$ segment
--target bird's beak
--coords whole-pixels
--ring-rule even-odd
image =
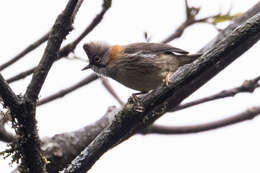
[[[90,64],[88,65],[82,69],[83,70],[81,71],[86,70],[90,68]]]

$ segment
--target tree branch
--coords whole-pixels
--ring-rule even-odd
[[[3,100],[5,105],[12,109],[15,108],[16,108],[20,105],[18,97],[16,95],[9,86],[7,82],[6,82],[1,74],[0,75],[0,96],[1,96]]]
[[[107,90],[118,102],[122,107],[125,103],[120,99],[120,98],[115,91],[109,82],[108,79],[102,77],[101,79],[102,81],[103,86],[107,89]]]
[[[28,87],[24,97],[21,98],[21,102],[18,107],[13,107],[15,106],[10,107],[11,113],[12,124],[15,131],[17,135],[17,140],[13,142],[10,149],[5,152],[7,154],[13,154],[14,161],[22,160],[19,166],[19,170],[24,173],[46,173],[46,159],[45,161],[41,152],[40,143],[37,128],[37,123],[35,118],[36,108],[36,101],[39,93],[49,70],[56,58],[61,44],[63,40],[68,33],[72,27],[72,15],[77,4],[78,0],[70,0],[67,5],[64,11],[58,16],[52,29],[49,35],[49,39],[43,56],[38,66]],[[12,98],[14,97],[6,82],[0,77],[1,85],[5,91],[1,94],[4,99],[7,99],[6,95]]]
[[[210,96],[205,97],[197,100],[182,104],[169,111],[169,112],[173,112],[177,111],[190,107],[201,104],[207,102],[211,101],[228,97],[232,97],[239,93],[250,92],[250,93],[254,92],[255,89],[260,87],[260,84],[258,84],[259,79],[260,81],[260,76],[259,76],[254,79],[250,80],[248,80],[244,81],[242,85],[231,89],[221,91],[221,92],[214,94]]]
[[[44,35],[38,40],[33,43],[27,47],[22,51],[5,63],[0,66],[0,71],[4,70],[6,68],[19,60],[27,54],[35,49],[43,43],[48,40],[49,32]]]
[[[98,120],[94,123],[72,132],[69,132],[56,135],[50,138],[47,138],[43,139],[43,144],[42,148],[44,152],[46,157],[50,162],[47,166],[47,171],[50,173],[56,173],[60,170],[61,170],[75,158],[85,147],[85,146],[89,145],[94,138],[109,125],[118,111],[119,110],[114,107],[110,107],[102,118]]]
[[[74,50],[80,41],[88,35],[102,20],[105,14],[111,6],[112,2],[112,0],[103,0],[103,3],[101,12],[97,15],[96,16],[91,23],[73,42],[62,48],[59,54],[59,58],[65,57],[68,56],[69,53],[74,51]]]
[[[245,111],[227,118],[212,122],[201,124],[196,125],[180,126],[169,126],[153,125],[142,130],[138,133],[146,135],[147,134],[162,134],[166,135],[179,134],[185,134],[196,133],[205,131],[212,130],[230,125],[231,125],[242,122],[246,120],[251,120],[257,116],[260,115],[260,106],[256,107],[253,107]]]
[[[25,96],[29,99],[36,101],[38,99],[38,95],[41,89],[47,75],[52,65],[57,57],[58,52],[60,48],[61,44],[63,40],[72,28],[72,15],[76,6],[78,1],[76,0],[70,0],[68,4],[63,13],[61,13],[57,19],[54,25],[52,30],[49,35],[49,39],[43,56],[36,70],[33,75],[31,82],[28,87]]]
[[[95,138],[72,162],[63,172],[68,173],[75,173],[73,172],[82,173],[88,171],[101,156],[108,150],[115,145],[128,138],[137,131],[146,127],[151,124],[169,110],[177,106],[180,102],[191,94],[222,70],[243,53],[246,51],[258,41],[260,37],[260,14],[258,14],[251,18],[245,23],[240,26],[223,40],[210,49],[196,61],[189,65],[185,66],[174,74],[172,79],[172,83],[168,86],[154,91],[150,94],[146,95],[142,100],[143,104],[144,112],[138,112],[134,110],[134,105],[130,103],[126,104],[123,110],[118,113],[110,126],[108,127]]]
[[[11,83],[17,81],[26,77],[33,73],[36,68],[37,67],[33,67],[33,68],[27,70],[23,72],[21,72],[18,74],[6,80],[8,82],[6,83]]]
[[[92,73],[92,74],[88,76],[82,80],[75,84],[67,88],[61,90],[56,93],[55,93],[40,100],[37,104],[39,106],[47,103],[59,98],[63,97],[71,92],[72,92],[79,88],[84,86],[97,79],[99,77],[96,74]]]
[[[190,26],[197,23],[207,23],[208,21],[217,17],[224,16],[228,14],[220,15],[222,14],[218,14],[211,16],[209,16],[204,18],[196,19],[196,18],[200,11],[200,8],[192,7],[190,7],[187,0],[185,0],[186,18],[186,19],[173,33],[163,40],[162,39],[161,43],[167,43],[177,38],[181,37],[184,31]]]
[[[212,47],[216,44],[224,39],[237,27],[242,24],[247,20],[255,15],[260,12],[260,2],[259,2],[256,4],[242,15],[239,17],[233,20],[233,22],[229,25],[213,39],[201,49],[200,50],[199,52],[204,52]]]

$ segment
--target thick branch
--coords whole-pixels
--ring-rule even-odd
[[[50,138],[44,139],[43,140],[43,144],[42,148],[44,152],[46,157],[50,162],[47,166],[47,171],[50,173],[57,173],[58,171],[63,169],[65,165],[69,164],[85,147],[86,146],[90,144],[97,135],[109,125],[110,125],[112,120],[118,111],[119,110],[114,107],[110,107],[104,116],[100,119],[94,123],[90,125],[88,125],[76,131],[56,135]]]
[[[109,149],[118,143],[134,134],[136,131],[148,126],[165,113],[179,104],[180,102],[191,94],[222,70],[258,41],[260,37],[260,14],[258,14],[240,26],[222,41],[221,41],[211,49],[207,50],[205,54],[193,63],[184,67],[175,73],[171,84],[167,87],[163,87],[146,96],[142,100],[143,102],[144,112],[141,113],[134,110],[135,106],[130,103],[126,104],[123,110],[119,112],[112,124],[94,139],[89,146],[85,148],[80,155],[76,158],[74,160],[68,168],[63,171],[72,173],[76,172],[81,173],[88,171],[97,160]]]
[[[79,0],[70,0],[67,5],[65,9],[58,17],[49,35],[49,39],[43,56],[35,72],[26,92],[25,96],[21,99],[21,103],[18,107],[11,109],[11,114],[13,126],[15,129],[17,136],[17,140],[12,145],[12,150],[14,150],[15,159],[21,159],[21,163],[19,166],[21,172],[26,173],[42,173],[46,172],[46,162],[43,158],[41,151],[39,138],[37,128],[37,123],[35,118],[36,108],[36,101],[39,93],[49,70],[57,56],[61,43],[72,27],[72,15],[78,1]]]
[[[93,73],[89,76],[88,76],[82,80],[75,84],[69,87],[57,92],[40,100],[37,104],[39,106],[47,103],[59,98],[63,97],[71,92],[72,92],[79,88],[84,86],[97,79],[99,77],[95,74]]]
[[[252,108],[240,113],[227,118],[216,121],[203,124],[194,125],[186,126],[167,126],[153,125],[144,129],[140,131],[140,134],[162,134],[166,135],[179,134],[185,134],[196,133],[211,130],[231,125],[242,122],[246,120],[251,120],[257,116],[260,115],[260,106],[256,107],[252,107]]]
[[[12,109],[18,107],[19,103],[19,100],[17,96],[16,95],[9,86],[7,82],[6,82],[1,74],[0,75],[0,95],[2,98],[6,106],[7,106]]]
[[[47,75],[53,63],[57,57],[57,54],[60,48],[61,44],[63,40],[72,28],[72,15],[76,6],[78,1],[76,0],[71,0],[63,12],[59,16],[56,21],[50,34],[49,35],[49,39],[43,56],[36,70],[33,75],[31,82],[29,85],[25,95],[26,97],[35,101],[38,99],[38,95],[41,89]]]

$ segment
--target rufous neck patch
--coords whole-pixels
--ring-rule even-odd
[[[115,45],[111,47],[111,58],[109,62],[110,64],[112,61],[116,61],[119,57],[120,59],[120,54],[123,49],[123,46],[117,45]]]

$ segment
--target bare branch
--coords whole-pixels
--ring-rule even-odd
[[[251,120],[257,116],[260,115],[260,106],[256,107],[253,107],[245,111],[227,118],[216,121],[203,124],[194,125],[186,126],[169,126],[153,125],[144,129],[139,132],[141,134],[161,134],[165,135],[180,134],[185,134],[196,133],[205,131],[212,130],[230,125],[231,125],[242,122],[246,120]]]
[[[110,126],[100,133],[72,162],[63,172],[68,173],[73,173],[75,172],[80,173],[87,172],[100,157],[108,150],[115,145],[128,138],[133,135],[136,131],[140,130],[150,125],[165,113],[176,106],[183,100],[195,91],[227,66],[233,61],[246,51],[258,41],[260,37],[260,14],[253,17],[233,31],[230,35],[209,50],[197,60],[191,64],[183,67],[184,68],[178,70],[173,76],[172,82],[169,86],[158,89],[147,95],[142,99],[144,112],[138,112],[134,110],[135,106],[131,103],[126,104],[123,110],[118,113]]]
[[[167,43],[177,38],[181,37],[184,31],[190,26],[197,23],[208,23],[209,20],[214,19],[218,17],[227,16],[227,14],[221,15],[222,14],[218,14],[211,16],[209,16],[204,18],[196,19],[196,17],[199,13],[200,12],[200,8],[193,7],[189,7],[188,1],[186,0],[185,0],[186,18],[186,19],[172,34],[165,39],[160,42],[165,43]],[[232,18],[230,15],[230,20],[232,20]],[[229,15],[229,12],[228,13]]]
[[[61,170],[75,158],[85,147],[91,143],[95,137],[109,125],[111,124],[111,122],[118,111],[119,110],[114,107],[110,107],[102,118],[98,120],[94,123],[72,132],[68,132],[56,135],[50,138],[43,139],[43,144],[42,148],[44,152],[46,157],[50,162],[47,166],[47,171],[51,173],[55,173]]]
[[[256,4],[242,15],[239,17],[233,20],[233,22],[229,25],[212,40],[201,49],[200,50],[199,52],[204,52],[212,47],[216,44],[224,39],[237,27],[242,24],[247,20],[255,15],[260,12],[260,2],[259,2]]]
[[[221,91],[221,92],[203,98],[193,101],[183,104],[180,105],[169,111],[170,112],[178,111],[186,108],[201,104],[207,102],[211,101],[228,97],[232,97],[239,93],[241,93],[250,92],[250,93],[254,92],[255,89],[260,87],[260,86],[258,83],[259,79],[260,81],[260,76],[259,76],[254,79],[250,80],[248,80],[244,81],[242,85],[231,89]]]
[[[102,83],[107,90],[118,102],[122,107],[125,103],[120,99],[120,98],[117,94],[116,92],[111,85],[108,80],[108,79],[102,77],[102,79],[101,77]]]
[[[52,65],[56,58],[61,44],[66,35],[68,34],[72,27],[72,15],[78,1],[79,0],[70,0],[67,5],[64,11],[58,16],[52,29],[49,35],[49,39],[43,56],[39,64],[27,89],[25,96],[21,100],[19,106],[9,105],[16,101],[16,97],[11,91],[4,79],[0,75],[0,87],[3,87],[3,91],[1,90],[1,95],[10,108],[11,114],[12,124],[14,128],[17,135],[17,140],[11,145],[11,149],[5,151],[6,154],[12,154],[15,161],[21,160],[21,165],[20,163],[19,168],[21,172],[36,173],[46,173],[46,161],[43,157],[40,146],[40,142],[37,129],[37,123],[35,118],[36,108],[36,101],[39,93],[47,75]]]
[[[50,34],[49,35],[49,39],[43,56],[38,66],[33,75],[31,82],[28,87],[25,96],[29,99],[36,101],[38,99],[38,95],[41,89],[47,75],[52,65],[57,57],[58,52],[60,48],[61,44],[63,40],[72,28],[72,15],[77,4],[78,0],[70,0],[68,4],[63,13],[61,13],[57,19]]]
[[[60,51],[58,55],[58,59],[64,57],[68,56],[69,53],[74,51],[74,50],[80,41],[88,35],[98,24],[102,21],[103,17],[107,11],[111,6],[112,0],[104,0],[103,3],[103,7],[100,13],[97,15],[96,16],[88,27],[71,43],[63,47]]]
[[[0,75],[0,95],[2,98],[6,106],[7,106],[12,109],[18,107],[20,103],[19,104],[19,100],[17,96],[16,95],[9,86],[7,82],[6,82],[1,74]]]
[[[33,73],[36,68],[37,67],[33,67],[33,68],[27,70],[23,72],[21,72],[18,74],[6,80],[8,82],[6,83],[11,83],[17,81],[26,77]]]
[[[74,11],[72,15],[72,19],[74,20],[78,11],[79,11],[79,9],[81,6],[84,0],[78,0],[78,2]]]
[[[84,86],[97,79],[99,77],[95,74],[93,73],[89,76],[88,76],[82,80],[75,84],[67,88],[63,89],[60,91],[58,91],[58,92],[44,98],[40,100],[37,104],[39,106],[47,103],[59,98],[63,97],[71,92],[72,92],[79,88]]]
[[[16,56],[12,58],[8,61],[0,66],[0,71],[4,70],[6,68],[19,60],[27,54],[35,49],[43,43],[48,40],[48,38],[49,32],[44,35],[38,40],[27,47],[21,52],[16,55]]]

